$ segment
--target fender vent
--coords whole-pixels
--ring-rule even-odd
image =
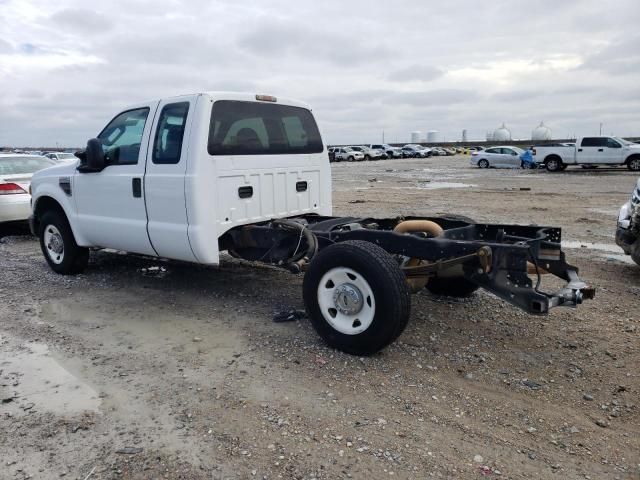
[[[71,196],[72,194],[71,186],[70,177],[60,177],[59,180],[59,185],[60,187],[64,192],[67,196]]]

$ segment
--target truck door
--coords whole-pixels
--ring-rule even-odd
[[[606,138],[606,142],[605,153],[606,156],[605,161],[608,164],[622,164],[623,160],[622,145],[616,140],[612,138]]]
[[[185,176],[187,168],[190,129],[198,96],[185,96],[161,102],[153,125],[149,151],[147,155],[147,165],[144,180],[145,201],[148,218],[147,228],[152,245],[159,256],[186,261],[197,261],[190,248],[188,236],[188,224],[185,194]]]
[[[577,157],[578,163],[593,164],[598,164],[609,163],[607,160],[608,156],[607,141],[607,137],[584,137],[578,147],[577,145]]]
[[[151,245],[147,231],[147,217],[145,208],[143,180],[148,143],[151,126],[158,102],[154,102],[121,113],[114,118],[98,136],[103,144],[107,165],[101,172],[75,172],[72,193],[76,204],[77,222],[81,230],[91,245],[150,255],[157,255]]]

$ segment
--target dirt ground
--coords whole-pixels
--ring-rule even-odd
[[[58,276],[47,268],[36,240],[19,229],[3,227],[0,256],[0,479],[145,479],[232,479],[443,478],[640,479],[640,345],[640,268],[624,257],[613,241],[617,210],[629,197],[637,176],[625,170],[568,170],[562,173],[475,169],[468,166],[468,156],[419,160],[393,160],[353,164],[333,164],[335,214],[385,216],[456,213],[486,222],[562,225],[568,259],[581,268],[581,277],[597,288],[597,298],[575,309],[556,309],[546,317],[533,317],[481,291],[465,301],[435,296],[425,291],[412,297],[412,316],[408,328],[396,343],[374,357],[358,358],[326,348],[306,320],[274,324],[272,314],[287,309],[302,309],[301,276],[229,259],[216,269],[102,252],[94,253],[86,273],[73,277]]]

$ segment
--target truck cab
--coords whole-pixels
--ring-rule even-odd
[[[32,186],[34,218],[36,223],[44,207],[55,201],[63,210],[80,247],[101,247],[206,264],[217,264],[219,260],[218,238],[234,226],[273,218],[313,213],[331,215],[330,169],[320,133],[309,107],[299,102],[262,95],[209,92],[151,101],[130,106],[116,115],[97,136],[104,160],[98,165],[91,165],[86,156],[78,164],[61,166],[35,175]]]

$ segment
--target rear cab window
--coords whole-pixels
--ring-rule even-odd
[[[213,155],[263,155],[286,154],[307,154],[323,152],[324,148],[316,122],[308,109],[287,105],[242,101],[221,100],[215,102],[212,108],[208,142],[208,154]]]
[[[584,147],[606,147],[607,145],[607,138],[597,137],[585,137],[582,139],[581,146]]]

